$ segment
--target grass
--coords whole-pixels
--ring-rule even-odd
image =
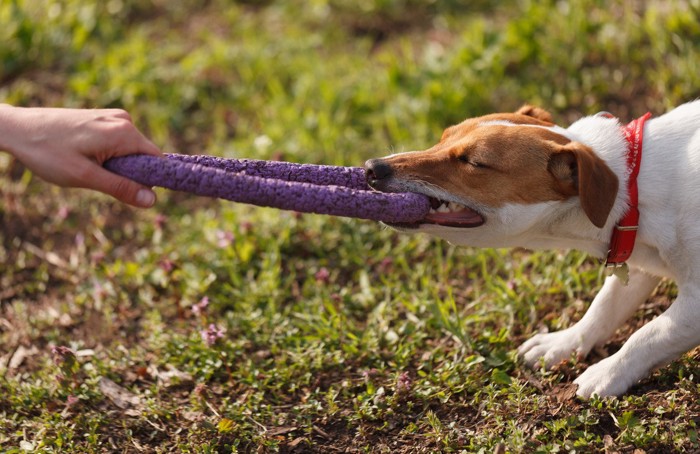
[[[0,451],[9,452],[521,452],[602,451],[691,452],[699,449],[697,351],[654,373],[621,399],[578,401],[569,383],[601,354],[571,361],[552,372],[527,370],[514,357],[514,348],[539,329],[561,329],[578,320],[602,282],[599,263],[578,253],[459,249],[428,237],[402,236],[375,223],[261,209],[160,190],[156,209],[135,211],[98,194],[50,187],[2,154],[0,182]],[[14,0],[0,4],[0,101],[19,105],[116,106],[127,108],[143,131],[167,151],[349,165],[390,152],[423,148],[437,140],[443,128],[468,116],[514,108],[527,101],[549,108],[562,125],[586,113],[608,110],[627,120],[648,110],[657,113],[698,96],[700,81],[700,5],[695,1],[629,3],[508,1],[495,6],[488,2],[393,0],[240,1]],[[661,312],[675,295],[674,284],[666,282],[605,348],[614,352],[635,328]]]

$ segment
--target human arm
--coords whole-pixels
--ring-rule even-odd
[[[34,173],[46,181],[65,187],[75,187],[92,189],[108,194],[121,201],[139,207],[151,207],[155,202],[155,194],[150,188],[108,171],[101,166],[104,162],[113,157],[139,153],[162,157],[161,151],[134,126],[128,113],[120,109],[23,108],[0,103],[0,150],[9,152]]]

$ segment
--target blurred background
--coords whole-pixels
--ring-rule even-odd
[[[401,236],[374,223],[261,209],[160,190],[154,210],[133,210],[99,194],[48,186],[4,153],[0,156],[0,447],[89,452],[132,449],[149,452],[314,451],[425,452],[508,448],[514,452],[561,447],[676,449],[698,445],[692,412],[664,410],[672,399],[664,394],[591,407],[560,406],[558,390],[576,374],[565,368],[539,380],[525,373],[509,352],[535,330],[564,328],[580,316],[601,280],[598,263],[580,254],[458,249],[428,238]],[[358,166],[370,157],[431,146],[444,128],[470,116],[514,110],[526,102],[546,108],[563,127],[581,116],[607,110],[626,122],[651,110],[655,115],[700,96],[700,1],[291,0],[1,0],[0,5],[0,102],[19,106],[118,107],[128,110],[139,128],[166,152]],[[692,364],[685,359],[642,389],[680,389],[678,397],[697,401]],[[665,283],[635,319],[639,324],[659,313],[676,293],[672,283]],[[133,405],[118,400],[102,378],[117,382]],[[51,349],[66,345],[77,355],[69,362]],[[213,343],[200,335],[215,324]],[[611,347],[622,345],[624,331]]]
[[[484,1],[364,0],[261,1],[189,0],[181,2],[116,0],[100,1],[8,0],[2,4],[0,99],[11,104],[80,107],[121,107],[130,111],[155,142],[172,151],[235,155],[266,154],[279,150],[304,160],[349,163],[392,147],[421,147],[432,142],[443,128],[470,116],[516,108],[525,101],[551,109],[561,124],[606,108],[624,119],[652,110],[658,112],[697,97],[700,76],[698,4],[692,1],[637,2],[561,1]],[[263,134],[268,140],[254,141]]]

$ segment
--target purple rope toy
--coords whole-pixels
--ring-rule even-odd
[[[357,167],[346,167],[245,159],[241,160],[202,156],[167,154],[166,159],[145,155],[136,155],[114,158],[103,164],[108,170],[148,186],[155,186],[243,203],[295,211],[357,218],[394,223],[412,223],[424,219],[430,208],[428,197],[421,194],[411,193],[383,193],[372,190],[366,183],[364,169]]]

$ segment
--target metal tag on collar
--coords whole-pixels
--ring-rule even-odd
[[[606,276],[610,276],[614,275],[626,286],[629,281],[629,268],[626,261],[621,263],[609,263],[605,265],[606,271]]]

